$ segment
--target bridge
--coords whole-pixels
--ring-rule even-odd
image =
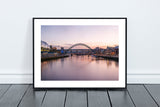
[[[77,46],[81,45],[79,46],[84,46],[88,48],[89,50],[93,52],[93,49],[87,45],[83,43],[78,43],[73,45],[68,49],[67,50],[67,51],[71,50],[73,47]]]

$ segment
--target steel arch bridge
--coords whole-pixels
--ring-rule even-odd
[[[92,48],[87,45],[83,43],[79,43],[72,45],[67,51],[71,50],[73,47],[81,45],[81,46],[85,46],[86,47],[92,51],[93,51]]]

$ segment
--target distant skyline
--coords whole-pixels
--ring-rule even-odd
[[[42,25],[41,28],[41,40],[47,42],[48,44],[58,48],[59,50],[61,46],[62,48],[63,46],[66,50],[67,49],[71,46],[77,43],[82,43],[86,44],[92,48],[93,49],[97,47],[103,48],[106,49],[108,45],[109,46],[115,46],[119,45],[119,39],[118,30],[119,32],[118,26],[114,25]],[[87,49],[86,47],[82,46],[78,46],[74,48],[72,49]]]

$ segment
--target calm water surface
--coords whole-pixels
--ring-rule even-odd
[[[117,61],[102,59],[104,58],[94,58],[96,57],[86,55],[82,56],[76,56],[75,54],[75,56],[64,58],[53,60],[41,62],[41,79],[44,80],[118,80],[119,69],[119,65]]]

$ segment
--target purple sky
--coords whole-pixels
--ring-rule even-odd
[[[86,44],[92,48],[93,49],[96,47],[106,48],[108,46],[112,46],[119,45],[118,30],[118,26],[106,25],[42,25],[41,28],[41,40],[46,42],[50,45],[52,45],[58,48],[61,47],[65,47],[63,48],[67,49],[74,44],[78,43],[82,43]],[[83,46],[77,46],[76,49],[87,49]]]

